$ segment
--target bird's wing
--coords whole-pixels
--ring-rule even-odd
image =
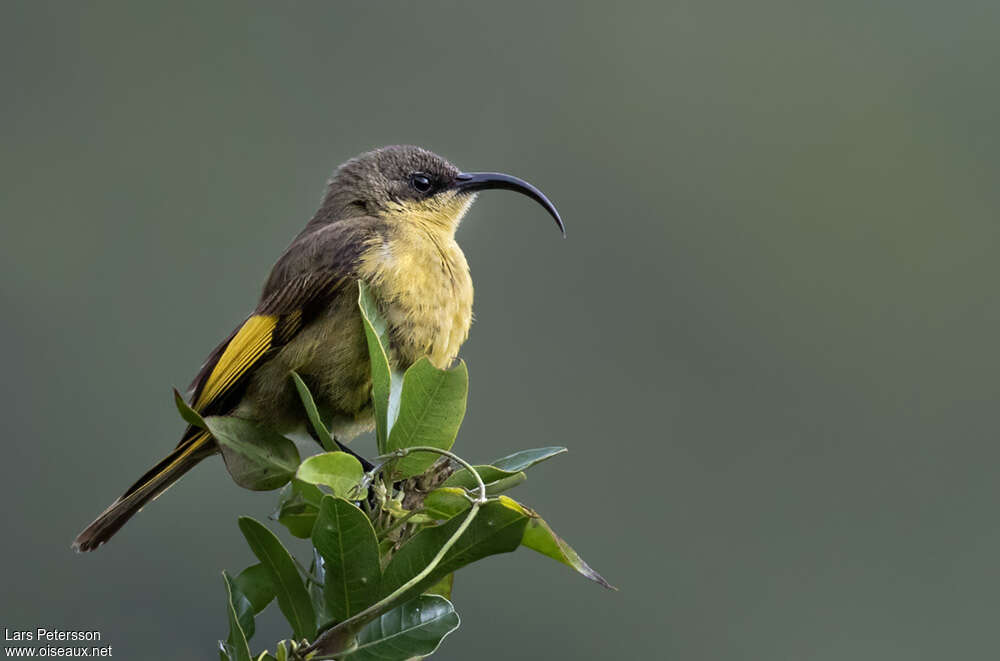
[[[214,350],[191,384],[191,406],[202,415],[224,415],[236,406],[256,368],[293,338],[312,317],[347,285],[351,278],[337,271],[324,271],[295,278],[273,292],[261,302],[256,311],[237,328],[232,335]],[[193,431],[189,430],[183,439],[182,444]]]
[[[255,370],[290,341],[323,309],[337,296],[354,283],[357,260],[372,240],[378,238],[381,221],[371,217],[356,217],[306,228],[292,243],[275,265],[265,286],[261,300],[254,313],[212,352],[191,384],[191,406],[202,415],[227,415],[238,405]],[[181,445],[198,432],[189,428],[182,438]]]

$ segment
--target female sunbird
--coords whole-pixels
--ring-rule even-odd
[[[473,287],[466,259],[453,235],[479,190],[506,189],[527,195],[545,208],[565,234],[562,220],[552,203],[535,186],[513,176],[497,173],[462,173],[444,158],[416,146],[391,146],[362,154],[340,166],[333,175],[319,210],[274,265],[254,312],[212,352],[191,385],[191,406],[203,416],[230,415],[257,421],[285,434],[302,427],[305,414],[289,374],[294,370],[304,379],[338,439],[347,439],[372,426],[371,379],[367,346],[357,304],[359,279],[369,285],[388,324],[391,361],[401,371],[423,356],[442,369],[452,362],[467,336],[472,318]],[[175,450],[148,471],[78,536],[72,546],[79,551],[92,551],[113,536],[141,508],[163,492],[199,462],[219,451],[209,432],[189,426]]]

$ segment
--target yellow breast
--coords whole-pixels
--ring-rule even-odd
[[[363,257],[359,271],[362,278],[372,286],[390,328],[390,340],[394,361],[403,370],[425,354],[436,367],[445,368],[457,357],[461,345],[467,337],[472,319],[473,287],[466,259],[454,238],[447,233],[404,225],[395,229],[371,245]]]

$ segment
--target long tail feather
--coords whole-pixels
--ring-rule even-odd
[[[78,535],[72,545],[73,549],[79,552],[93,551],[108,540],[135,514],[144,506],[160,495],[203,459],[215,453],[215,445],[211,436],[206,432],[200,432],[178,447],[145,474],[120,497],[105,510],[100,516]]]

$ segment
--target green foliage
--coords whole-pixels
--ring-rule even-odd
[[[319,515],[312,533],[312,541],[322,558],[325,571],[324,592],[328,611],[332,617],[339,621],[345,620],[375,603],[379,597],[382,575],[376,532],[367,516],[357,507],[343,499],[326,496],[322,502]]]
[[[441,370],[434,367],[427,358],[422,358],[406,370],[403,379],[397,416],[388,437],[385,453],[417,446],[428,446],[445,450],[449,450],[453,444],[465,413],[468,388],[468,371],[463,361],[450,370]],[[395,463],[391,473],[395,480],[423,474],[439,457],[431,453],[420,453],[403,457]]]
[[[609,589],[616,589],[586,563],[562,538],[558,536],[544,520],[536,516],[529,521],[520,544],[537,551],[570,567],[586,577]]]
[[[312,427],[323,448],[329,452],[336,450],[337,446],[327,428],[322,421],[320,414],[311,393],[306,385],[299,375],[293,371],[291,375],[297,391],[303,404]]]
[[[458,487],[441,487],[430,492],[425,498],[423,503],[424,513],[436,520],[442,521],[447,520],[468,509],[472,505],[465,489]]]
[[[220,446],[226,467],[234,481],[242,487],[253,490],[270,490],[279,488],[288,482],[295,473],[300,463],[299,453],[293,442],[266,427],[243,419],[232,417],[208,417],[203,420]]]
[[[357,638],[357,646],[342,657],[351,661],[383,661],[387,659],[408,659],[432,654],[448,634],[458,628],[460,620],[451,602],[446,598],[436,595],[422,595],[388,611],[362,629]]]
[[[261,564],[256,564],[247,568],[231,581],[232,589],[246,597],[250,604],[254,615],[258,614],[276,597],[276,591],[268,568]]]
[[[539,463],[559,454],[566,452],[567,448],[556,446],[545,447],[521,451],[515,453],[494,461],[491,465],[498,469],[512,472],[517,471],[523,471]]]
[[[377,304],[366,284],[359,281],[359,304],[370,357],[372,384],[372,398],[376,427],[376,433],[379,452],[385,453],[389,430],[395,418],[389,417],[390,393],[394,388],[394,383],[400,383],[401,379],[393,373],[389,359],[388,326],[379,312]]]
[[[315,455],[302,462],[296,473],[296,477],[299,481],[315,485],[327,486],[334,496],[347,497],[353,493],[364,477],[364,472],[360,462],[353,456],[345,452],[336,451]]]
[[[297,639],[314,637],[316,628],[314,608],[296,564],[291,555],[272,532],[262,524],[249,517],[240,517],[239,526],[249,546],[260,562],[265,568],[268,579],[273,587],[280,609],[291,626]]]
[[[178,391],[174,388],[173,392],[174,396],[174,402],[177,409],[182,418],[189,424],[200,429],[208,429],[201,415],[192,409],[184,400]]]
[[[454,583],[454,573],[450,573],[441,579],[425,591],[425,594],[430,595],[437,595],[449,599],[451,598],[451,594]]]
[[[310,538],[317,517],[319,505],[324,494],[317,486],[302,481],[294,478],[283,490],[279,502],[278,510],[273,517],[286,527],[292,535],[304,539]]]
[[[438,563],[435,569],[424,579],[402,594],[400,598],[405,599],[419,594],[430,588],[447,575],[474,561],[496,554],[514,551],[520,544],[529,516],[524,509],[508,498],[485,504],[478,515]],[[415,535],[393,557],[383,574],[382,587],[383,596],[389,597],[421,569],[429,565],[435,555],[456,532],[464,519],[463,515],[456,515],[442,525],[427,527]]]
[[[380,454],[367,474],[354,456],[339,451],[308,388],[298,375],[291,375],[314,433],[326,451],[301,461],[293,442],[261,426],[238,418],[200,417],[176,394],[175,405],[188,424],[208,429],[219,442],[228,470],[239,485],[258,490],[283,488],[274,518],[296,537],[309,540],[313,549],[307,567],[298,562],[272,531],[252,518],[240,517],[239,526],[258,561],[233,578],[224,573],[229,634],[219,647],[222,661],[296,661],[333,658],[354,661],[401,661],[429,656],[460,622],[451,601],[455,572],[476,561],[525,546],[566,565],[603,586],[611,588],[536,512],[502,494],[524,481],[531,466],[566,451],[560,446],[521,451],[475,467],[451,452],[466,406],[468,375],[464,362],[444,371],[422,358],[401,375],[391,368],[387,328],[370,291],[362,283],[359,298],[373,376],[373,406]],[[275,601],[291,628],[291,638],[277,643],[273,651],[251,655],[249,643],[254,634],[254,617]]]
[[[245,628],[248,624],[252,626],[252,616],[247,619],[247,614],[252,612],[249,600],[238,592],[234,592],[229,576],[223,571],[223,577],[227,593],[227,611],[230,631],[229,636],[225,642],[220,644],[220,655],[223,660],[228,659],[232,661],[251,661],[248,639]]]
[[[527,475],[522,471],[513,472],[505,471],[490,465],[482,465],[473,467],[486,486],[487,495],[496,495],[514,487],[518,485],[527,479]],[[449,477],[441,486],[446,487],[460,487],[470,491],[477,486],[475,475],[467,468],[463,468]]]

